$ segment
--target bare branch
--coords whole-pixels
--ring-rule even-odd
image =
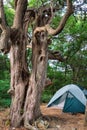
[[[0,37],[0,50],[5,54],[9,52],[11,44],[10,37],[10,28],[6,27],[7,28],[3,30]]]
[[[61,20],[60,23],[56,29],[51,28],[49,24],[45,24],[47,25],[41,27],[37,27],[34,31],[34,34],[39,31],[43,30],[43,31],[47,30],[48,34],[51,35],[56,35],[60,33],[63,29],[68,19],[71,15],[73,12],[73,8],[71,0],[67,0],[67,9],[65,14]]]
[[[53,16],[53,1],[51,0],[50,7],[51,11],[51,15],[50,19],[49,19],[47,24],[50,24],[52,20]]]
[[[4,12],[3,1],[4,0],[0,0],[0,27],[3,31],[4,30],[6,29],[6,25]]]
[[[61,20],[59,25],[56,29],[52,29],[49,25],[48,23],[46,26],[45,26],[50,36],[51,35],[56,35],[60,33],[63,29],[67,21],[67,20],[73,12],[73,9],[71,0],[67,0],[67,9],[65,14]]]
[[[5,16],[4,13],[3,0],[0,0],[0,27],[1,31],[0,38],[0,50],[4,53],[5,53],[9,52],[11,43],[10,40],[10,28],[6,26]]]
[[[48,50],[48,59],[53,60],[57,60],[63,62],[66,60],[64,58],[59,51],[53,51],[55,52]]]

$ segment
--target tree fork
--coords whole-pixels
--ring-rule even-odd
[[[27,0],[15,0],[16,4],[14,5],[16,6],[15,11],[15,15],[14,17],[13,24],[11,32],[11,39],[12,43],[10,51],[10,55],[11,71],[11,90],[14,90],[9,92],[13,92],[12,97],[12,101],[10,110],[10,114],[11,126],[15,127],[19,127],[21,125],[21,121],[23,117],[24,102],[25,98],[26,88],[27,87],[29,82],[28,79],[29,81],[29,76],[27,64],[26,59],[26,36],[25,31],[26,31],[23,25],[23,21],[26,9],[27,9]]]

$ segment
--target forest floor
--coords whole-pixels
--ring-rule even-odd
[[[69,113],[63,113],[62,110],[59,109],[55,107],[48,108],[47,109],[46,104],[42,104],[41,106],[41,110],[43,115],[43,118],[39,118],[34,125],[37,125],[38,129],[39,130],[87,130],[87,127],[84,127],[84,121],[85,115],[83,114],[79,114],[73,115]],[[22,127],[23,128],[15,128],[17,129],[13,128],[9,129],[9,122],[8,117],[9,113],[9,109],[1,109],[0,112],[0,130],[27,130]]]

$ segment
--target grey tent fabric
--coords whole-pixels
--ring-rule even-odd
[[[63,109],[68,107],[67,111],[69,111],[69,106],[72,112],[73,110],[73,112],[76,111],[77,112],[77,109],[80,113],[80,111],[84,112],[82,111],[85,111],[86,99],[86,98],[83,92],[78,86],[73,84],[68,84],[70,85],[67,85],[57,91],[49,102],[47,106],[49,107],[52,106],[57,105],[61,103],[63,103],[63,100],[65,102],[64,106],[64,108]],[[81,110],[79,110],[78,109],[77,106],[77,104],[79,108],[80,107],[79,109],[81,108]],[[66,107],[65,105],[66,103],[67,105]],[[75,107],[77,108],[74,108]]]

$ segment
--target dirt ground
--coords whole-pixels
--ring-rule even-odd
[[[62,110],[61,110],[56,107],[48,108],[47,109],[46,104],[42,104],[41,106],[41,110],[43,115],[43,118],[39,119],[36,123],[38,127],[38,130],[87,130],[87,127],[84,127],[84,114],[81,114],[73,115],[69,113],[63,113]],[[0,112],[0,130],[27,130],[23,128],[19,128],[17,129],[13,128],[9,129],[9,122],[8,117],[9,113],[9,109],[1,109]]]

